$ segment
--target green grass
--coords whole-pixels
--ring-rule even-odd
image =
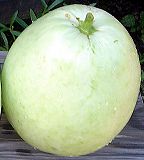
[[[28,23],[24,20],[20,18],[17,11],[13,14],[10,20],[9,25],[7,25],[0,23],[0,50],[7,51],[8,51],[15,40],[21,33],[24,29],[28,27],[31,23],[50,11],[58,6],[59,6],[63,5],[64,1],[65,0],[55,0],[50,4],[48,5],[45,0],[41,0],[42,7],[38,14],[36,16],[36,14],[31,8],[29,12],[29,17],[30,21],[28,21]]]

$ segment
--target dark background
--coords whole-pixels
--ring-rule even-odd
[[[97,3],[96,6],[97,7],[101,8],[107,11],[119,19],[123,17],[124,15],[132,13],[136,15],[137,14],[141,11],[144,10],[144,1],[142,0],[65,0],[66,4],[72,4],[76,3],[85,4]],[[31,8],[35,10],[37,12],[40,10],[41,6],[41,1],[39,0],[0,0],[0,22],[6,22],[8,23],[11,16],[16,10],[19,10],[19,14],[21,17],[22,18],[27,18],[29,13],[29,9]],[[45,1],[50,3],[53,1],[51,0],[47,0]]]

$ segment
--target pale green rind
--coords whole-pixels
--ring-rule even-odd
[[[72,5],[63,7],[49,13],[35,22],[24,31],[18,38],[10,50],[5,62],[2,74],[2,87],[3,100],[5,112],[10,122],[22,138],[28,143],[43,151],[66,156],[76,156],[91,153],[107,144],[121,131],[128,121],[134,109],[139,91],[140,81],[140,64],[135,46],[130,36],[123,26],[112,16],[102,10],[93,7],[80,5]],[[95,18],[94,25],[97,31],[88,38],[77,29],[78,22],[77,17],[83,20],[88,12],[92,12]]]

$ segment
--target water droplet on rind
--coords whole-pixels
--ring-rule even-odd
[[[107,106],[110,104],[107,102],[104,104]]]

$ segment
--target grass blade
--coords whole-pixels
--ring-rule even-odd
[[[9,49],[8,40],[4,32],[1,32],[1,36],[4,42],[5,48],[8,50]]]
[[[95,7],[97,4],[98,3],[91,3],[90,6]]]
[[[46,0],[41,0],[41,3],[43,7],[43,9],[46,9],[48,6],[46,2],[44,1]]]
[[[0,32],[4,32],[10,30],[8,29],[2,28],[1,30],[0,28]]]
[[[12,36],[14,41],[15,41],[16,37],[15,39],[15,36],[11,30],[10,32]]]
[[[36,21],[37,19],[37,18],[33,10],[31,8],[30,10],[30,17],[32,22]]]
[[[68,5],[65,1],[63,4],[63,6],[67,6]]]
[[[140,16],[141,27],[144,28],[144,11],[141,11]]]
[[[141,76],[141,80],[144,81],[144,71],[142,71]]]
[[[140,60],[141,65],[143,63],[144,63],[144,58]]]
[[[7,29],[8,31],[8,27],[5,25],[1,23],[0,24],[0,28]]]
[[[18,31],[12,31],[13,35],[17,37],[22,33]]]
[[[0,24],[0,32],[4,32],[9,30],[9,28],[5,25],[1,23]]]
[[[13,25],[13,24],[15,21],[18,14],[18,9],[13,15],[11,18],[10,23],[10,29]]]
[[[0,47],[0,51],[7,51],[7,49],[1,46]]]
[[[24,29],[28,27],[28,26],[25,21],[18,17],[17,16],[16,21],[20,26],[24,28]]]
[[[55,0],[49,7],[48,5],[47,12],[55,7],[65,1],[63,0]]]

